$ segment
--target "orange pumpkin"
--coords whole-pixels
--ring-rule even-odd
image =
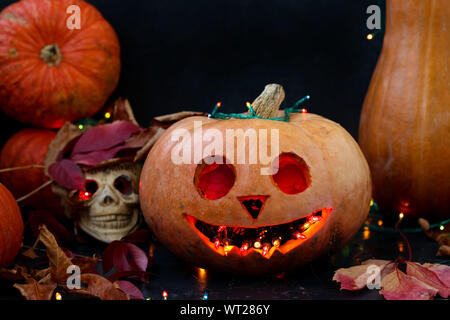
[[[367,216],[371,195],[369,167],[355,140],[339,125],[318,115],[303,113],[291,114],[289,122],[260,119],[237,119],[223,120],[201,117],[193,117],[182,120],[171,126],[157,142],[149,153],[141,174],[140,191],[140,202],[145,219],[159,240],[173,252],[191,263],[228,272],[248,274],[273,273],[293,268],[309,262],[329,250],[339,248],[354,236]],[[217,147],[222,146],[222,150],[210,148],[211,144],[205,137],[210,129],[224,137],[233,129],[244,134],[254,132],[254,141],[245,145],[234,143],[230,146],[225,138]],[[248,163],[251,155],[260,152],[264,129],[268,136],[278,131],[279,141],[268,139],[269,150],[278,146],[279,152],[270,155],[268,162]],[[198,148],[203,150],[202,157],[197,163],[189,156],[190,162],[178,164],[174,157],[181,150],[191,152]],[[245,150],[246,161],[237,160],[240,150]],[[203,139],[195,131],[200,125],[203,131]],[[268,164],[270,175],[262,175]],[[179,139],[179,132],[187,134],[186,138]],[[269,97],[259,101],[275,101]],[[230,157],[232,151],[235,158]]]
[[[25,129],[18,132],[7,141],[0,152],[0,169],[29,166],[30,165],[44,165],[45,158],[50,144],[57,134],[53,131],[41,129]],[[0,180],[13,194],[17,199],[29,193],[42,185],[49,180],[44,173],[44,169],[40,168],[31,168],[29,169],[0,173]],[[59,198],[52,192],[51,186],[48,186],[29,198],[26,203],[36,208],[61,209]]]
[[[407,216],[433,216],[450,217],[450,149],[448,145],[450,140],[449,104],[450,100],[450,33],[444,31],[450,20],[450,1],[387,1],[386,34],[382,51],[367,93],[361,117],[359,136],[360,145],[369,163],[373,178],[374,199],[385,212],[394,213],[402,212]]]
[[[120,49],[118,39],[113,29],[97,10],[87,2],[76,0],[23,0],[6,7],[0,14],[0,108],[10,117],[39,127],[59,128],[67,121],[72,121],[91,116],[100,110],[117,85],[120,72]],[[69,29],[67,25],[75,19],[76,11],[67,10],[72,5],[78,6],[80,15],[80,29]]]
[[[0,267],[7,266],[12,263],[20,249],[22,240],[24,227],[20,210],[17,203],[11,193],[0,183]]]

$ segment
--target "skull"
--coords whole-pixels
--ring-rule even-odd
[[[66,215],[76,220],[78,227],[87,234],[100,241],[107,243],[120,239],[137,229],[141,221],[139,213],[139,198],[137,192],[140,172],[140,168],[138,164],[130,163],[123,163],[107,167],[91,169],[85,173],[86,182],[85,185],[85,191],[79,191],[65,192],[66,196],[65,207]]]

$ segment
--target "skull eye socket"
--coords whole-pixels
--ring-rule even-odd
[[[132,187],[131,178],[127,176],[123,175],[118,177],[117,177],[114,182],[114,187],[121,193],[125,195],[129,195],[131,194],[133,189]]]
[[[308,166],[305,161],[294,153],[282,153],[278,158],[278,171],[272,176],[273,180],[280,190],[287,194],[296,194],[300,193],[304,191],[308,188],[311,183],[311,179]]]
[[[78,191],[77,193],[78,197],[82,200],[90,200],[94,194],[95,194],[98,189],[98,185],[96,181],[92,180],[86,180],[85,183],[85,191]]]
[[[197,166],[194,178],[194,184],[202,197],[211,200],[216,200],[221,198],[227,194],[233,186],[235,181],[235,172],[234,168],[231,164],[227,164],[225,158],[219,159],[216,157],[210,157],[203,159],[202,163]]]

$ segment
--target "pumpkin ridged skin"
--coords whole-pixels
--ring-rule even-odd
[[[391,0],[387,3],[386,34],[382,51],[368,90],[362,111],[359,134],[359,143],[369,163],[373,177],[374,199],[386,213],[397,214],[402,211],[408,216],[429,217],[433,216],[450,217],[450,150],[449,146],[450,134],[449,106],[450,100],[450,33],[444,30],[450,20],[450,1],[395,1]]]
[[[152,148],[147,158],[141,174],[140,191],[140,203],[146,221],[160,241],[173,252],[192,264],[227,272],[256,275],[284,271],[307,263],[327,252],[341,247],[354,236],[367,216],[371,197],[371,185],[369,168],[363,155],[354,139],[340,125],[314,114],[291,114],[291,122],[264,120],[219,120],[200,117],[187,118],[171,126]],[[208,200],[200,196],[193,182],[197,164],[174,165],[171,159],[171,150],[177,143],[171,140],[172,131],[179,129],[186,129],[192,134],[195,121],[202,121],[204,131],[211,127],[220,131],[225,135],[227,129],[279,129],[280,152],[293,152],[300,156],[310,168],[311,184],[304,192],[294,195],[285,194],[276,187],[271,177],[260,175],[260,168],[267,165],[232,164],[236,171],[236,181],[228,194],[217,200]],[[206,222],[217,225],[252,227],[281,224],[307,216],[317,210],[324,208],[334,208],[333,212],[320,230],[312,237],[302,244],[283,255],[277,251],[267,260],[257,252],[253,252],[244,257],[236,256],[222,256],[206,245],[187,222],[183,215],[187,214]],[[236,197],[250,195],[269,195],[261,213],[256,220],[252,220]],[[250,152],[256,152],[253,145]]]
[[[0,108],[10,117],[37,127],[59,128],[67,121],[73,121],[91,116],[100,110],[117,86],[120,73],[120,49],[117,35],[110,25],[95,8],[86,2],[77,0],[23,0],[6,7],[0,14]],[[81,29],[69,30],[66,25],[66,20],[71,16],[65,12],[70,5],[79,5],[81,15]],[[51,47],[50,52],[60,51],[61,59],[58,65],[41,58],[42,50],[47,46],[56,44],[59,48]]]
[[[24,129],[13,135],[6,143],[0,152],[0,169],[26,166],[31,165],[43,165],[50,144],[57,134],[53,131],[42,129]],[[22,170],[0,173],[0,181],[14,194],[15,198],[19,198],[29,193],[42,185],[50,179],[45,176],[44,169],[38,168],[31,168]],[[52,192],[50,185],[37,193],[25,201],[26,204],[36,208],[61,209],[59,198]]]
[[[0,267],[4,267],[10,265],[14,260],[21,247],[24,225],[19,207],[13,196],[6,187],[0,184]]]

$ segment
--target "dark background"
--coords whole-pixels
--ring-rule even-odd
[[[118,34],[122,49],[122,73],[119,86],[113,98],[120,96],[129,98],[141,126],[147,126],[153,116],[184,110],[196,110],[210,112],[217,101],[223,101],[223,112],[245,112],[245,101],[252,101],[268,83],[279,83],[285,87],[286,99],[282,107],[290,106],[308,93],[312,98],[307,105],[309,111],[329,118],[341,124],[356,138],[360,113],[364,97],[382,45],[382,34],[377,35],[371,42],[364,37],[369,31],[366,26],[366,8],[372,4],[380,5],[385,1],[369,0],[201,0],[191,1],[181,0],[90,0],[113,26]],[[7,118],[0,110],[0,147],[15,132],[26,126]],[[0,0],[0,10],[15,0]]]

